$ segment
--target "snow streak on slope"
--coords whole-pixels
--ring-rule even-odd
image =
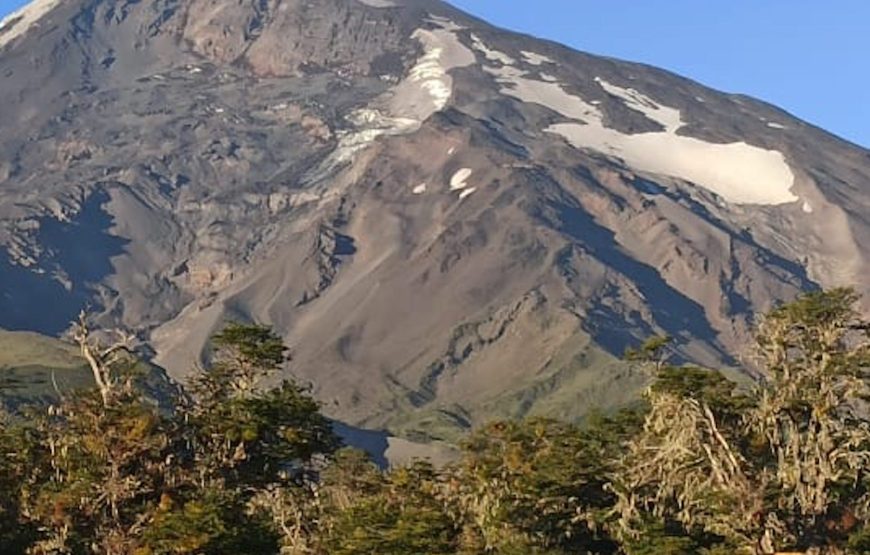
[[[15,38],[23,34],[33,26],[38,24],[39,20],[53,9],[60,4],[62,0],[36,0],[9,15],[0,22],[0,49]]]
[[[418,29],[412,36],[424,46],[425,53],[410,71],[408,77],[392,91],[393,98],[390,111],[399,117],[414,118],[421,122],[446,106],[453,92],[453,80],[449,73],[451,69],[472,65],[475,60],[474,54],[461,43],[453,31],[444,28],[433,30]]]
[[[353,127],[338,133],[339,143],[335,150],[304,182],[311,183],[321,180],[340,165],[351,162],[356,154],[370,146],[378,137],[400,135],[416,131],[425,120],[446,107],[453,93],[453,80],[449,73],[451,69],[471,65],[475,60],[474,54],[459,41],[450,22],[433,21],[442,29],[427,30],[418,28],[412,36],[424,46],[424,53],[409,71],[405,79],[368,107],[357,110],[345,118]]]
[[[380,8],[388,8],[397,7],[399,4],[390,0],[358,0],[363,4],[367,5],[371,7]]]
[[[738,204],[777,205],[800,200],[791,191],[795,178],[782,153],[753,146],[743,142],[717,144],[677,134],[685,124],[679,110],[658,103],[634,89],[620,87],[599,78],[595,80],[604,91],[663,127],[663,131],[634,134],[627,134],[604,126],[604,115],[600,107],[568,93],[560,84],[528,78],[526,73],[518,68],[506,66],[501,68],[485,68],[503,86],[502,93],[520,100],[545,106],[574,122],[553,124],[545,130],[560,135],[577,148],[587,148],[620,158],[635,169],[686,180],[711,191],[729,202]]]
[[[543,64],[555,64],[555,62],[550,58],[546,56],[532,52],[528,51],[522,51],[523,59],[528,63],[535,66],[539,66]]]
[[[610,95],[620,98],[629,108],[642,113],[649,119],[661,124],[668,133],[675,133],[685,125],[679,110],[670,107],[662,106],[633,88],[625,89],[609,83],[600,78],[594,80]]]
[[[512,65],[514,62],[513,58],[500,51],[489,48],[478,36],[472,33],[470,36],[474,49],[484,54],[487,60],[501,63],[505,65]]]

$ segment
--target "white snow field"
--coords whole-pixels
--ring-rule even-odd
[[[597,82],[605,92],[621,101],[627,106],[663,126],[663,131],[627,134],[605,126],[603,114],[599,107],[565,91],[561,84],[528,78],[523,70],[507,66],[500,68],[485,68],[503,86],[502,93],[525,102],[540,104],[573,121],[551,125],[545,131],[560,135],[575,147],[591,149],[620,158],[637,170],[669,176],[691,182],[718,195],[728,202],[738,204],[779,205],[800,200],[791,191],[795,178],[782,153],[753,146],[743,142],[718,144],[676,134],[685,124],[679,110],[661,104],[633,89],[620,87],[598,78]]]
[[[461,191],[459,195],[459,201],[463,200],[469,196],[476,191],[476,187],[471,187]]]
[[[408,77],[396,86],[392,93],[393,97],[390,112],[398,116],[416,119],[421,122],[436,112],[444,109],[452,95],[453,81],[449,71],[455,68],[468,66],[475,62],[475,57],[472,51],[463,45],[453,31],[441,28],[433,30],[418,29],[412,36],[424,46],[425,52],[409,73]]]

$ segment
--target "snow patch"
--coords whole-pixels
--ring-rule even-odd
[[[472,45],[474,49],[482,53],[488,61],[498,62],[504,65],[511,65],[515,63],[515,60],[508,55],[498,50],[491,49],[476,35],[472,33],[470,36],[472,40]]]
[[[626,89],[612,84],[596,76],[596,82],[609,94],[620,98],[629,108],[642,113],[648,118],[660,124],[671,134],[685,125],[680,110],[660,105],[635,89],[631,88]]]
[[[394,135],[412,131],[417,127],[419,122],[415,119],[391,117],[373,109],[361,109],[351,114],[347,119],[356,129],[339,133],[339,144],[336,150],[338,162],[350,161],[354,154],[367,147],[378,138],[385,135]]]
[[[557,82],[558,80],[555,76],[548,74],[544,73],[540,73],[540,77],[543,81],[550,82]]]
[[[496,77],[496,81],[505,86],[501,89],[502,93],[526,102],[540,104],[557,112],[568,118],[585,121],[594,118],[601,118],[600,112],[594,105],[587,103],[582,99],[567,93],[558,83],[545,82],[527,78],[522,70],[512,67],[503,67],[498,69],[485,68],[485,70]]]
[[[427,189],[427,184],[425,183],[421,183],[413,188],[412,191],[413,194],[418,195],[425,193]]]
[[[399,6],[399,4],[392,0],[357,0],[361,3],[368,6],[378,8],[390,8]]]
[[[771,128],[776,129],[783,130],[788,128],[784,125],[774,122],[767,122],[767,126]]]
[[[429,94],[437,110],[444,109],[452,93],[452,88],[446,78],[446,72],[441,63],[442,48],[436,47],[429,50],[410,71],[409,78],[412,82],[417,82],[421,88]]]
[[[459,190],[464,189],[468,186],[467,181],[471,176],[473,172],[473,170],[469,168],[462,168],[456,172],[453,176],[450,181],[450,190]]]
[[[530,64],[535,66],[539,66],[545,63],[551,64],[555,64],[555,61],[548,57],[543,55],[528,51],[520,51],[525,61]]]
[[[803,212],[806,213],[812,213],[813,209],[811,205],[808,201],[804,201],[802,207]]]
[[[24,34],[32,27],[39,25],[39,20],[60,4],[64,0],[35,0],[16,11],[11,13],[0,21],[0,49],[14,39]]]
[[[586,125],[569,123],[552,125],[547,131],[561,135],[577,148],[591,148],[623,159],[628,165],[640,170],[686,180],[711,191],[730,203],[743,204],[776,205],[794,202],[799,199],[790,191],[794,180],[794,175],[780,152],[758,148],[742,142],[726,144],[713,144],[694,138],[663,132],[628,135],[604,127],[599,120]]]
[[[453,32],[443,29],[430,30],[418,29],[411,35],[424,46],[425,53],[410,71],[408,77],[394,89],[391,112],[416,119],[422,122],[433,114],[445,108],[451,98],[453,90],[453,81],[449,73],[451,69],[472,65],[475,61],[474,53],[462,44]]]
[[[406,134],[416,131],[426,119],[446,107],[452,95],[452,78],[448,72],[455,68],[471,65],[476,61],[473,52],[464,46],[453,31],[444,28],[431,30],[418,29],[411,35],[423,45],[424,53],[402,81],[375,101],[371,107],[357,110],[345,118],[353,127],[337,133],[338,145],[328,158],[303,181],[307,183],[317,182],[326,177],[339,166],[352,160],[357,153],[365,149],[380,137]],[[440,20],[434,23],[441,25]]]
[[[342,130],[336,133],[338,144],[331,154],[320,165],[315,171],[302,181],[307,184],[314,183],[328,176],[332,171],[346,163],[351,162],[356,154],[370,146],[378,137],[397,135],[415,131],[419,126],[419,120],[409,118],[393,117],[385,114],[378,110],[366,108],[355,111],[345,119],[354,126],[347,130]]]
[[[459,195],[459,199],[460,201],[466,198],[476,191],[476,187],[473,187],[462,190]]]
[[[455,32],[464,30],[466,28],[447,18],[442,16],[433,15],[429,14],[428,20],[437,25],[443,29],[450,32]]]
[[[619,158],[635,169],[685,180],[707,189],[731,203],[773,205],[795,202],[799,199],[791,192],[794,176],[782,153],[753,146],[743,142],[716,144],[675,133],[685,124],[678,109],[662,105],[633,89],[625,89],[599,79],[599,84],[609,93],[621,99],[632,108],[663,125],[664,131],[634,134],[627,134],[604,126],[604,113],[595,105],[567,92],[558,84],[531,79],[515,68],[504,67],[497,70],[487,69],[503,86],[502,93],[520,100],[544,106],[575,122],[551,125],[545,131],[560,135],[576,148],[587,148]]]

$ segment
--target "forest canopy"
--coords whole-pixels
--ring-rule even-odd
[[[269,386],[286,361],[287,348],[268,327],[232,323],[213,337],[211,363],[175,392],[169,406],[154,401],[137,380],[138,361],[122,335],[108,342],[81,318],[72,334],[93,374],[95,386],[0,416],[0,551],[4,554],[264,555],[295,554],[565,555],[570,554],[870,554],[870,380],[870,324],[857,310],[858,297],[849,288],[806,294],[758,318],[754,349],[755,380],[740,386],[717,371],[667,363],[668,338],[652,338],[626,355],[652,377],[641,403],[612,414],[594,416],[579,424],[543,419],[491,422],[464,439],[458,460],[439,469],[423,461],[385,470],[374,465],[364,453],[343,447],[308,390],[289,380]]]

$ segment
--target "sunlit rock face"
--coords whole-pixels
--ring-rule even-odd
[[[15,11],[0,20],[0,49],[14,39],[23,35],[28,32],[32,32],[36,30],[40,27],[50,23],[49,15],[57,6],[63,0],[37,0]]]
[[[570,418],[628,401],[644,381],[616,361],[626,347],[655,332],[673,335],[677,356],[703,364],[730,364],[743,357],[752,314],[805,289],[848,284],[868,291],[870,154],[754,99],[720,93],[656,68],[596,57],[497,29],[435,0],[191,0],[63,0],[34,2],[0,25],[0,327],[60,334],[83,306],[98,311],[102,322],[138,332],[156,360],[181,379],[207,354],[207,337],[230,318],[273,324],[293,348],[294,362],[287,372],[311,385],[330,415],[357,426],[382,428],[414,438],[439,438],[495,416],[542,414]]]

